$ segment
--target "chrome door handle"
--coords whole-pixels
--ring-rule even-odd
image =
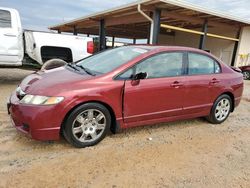
[[[218,79],[214,78],[208,83],[212,84],[216,84],[220,82]]]
[[[184,84],[178,81],[173,82],[170,86],[173,87],[179,87],[184,85]]]

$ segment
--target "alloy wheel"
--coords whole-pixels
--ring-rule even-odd
[[[218,121],[222,121],[227,118],[227,117],[230,112],[230,110],[231,108],[229,99],[225,98],[224,98],[220,100],[217,105],[215,109],[215,117]]]
[[[105,129],[106,125],[106,118],[104,114],[100,111],[96,109],[88,109],[79,114],[74,121],[72,127],[72,132],[75,138],[79,141],[83,143],[90,142],[92,142],[96,140],[101,137],[102,134]]]

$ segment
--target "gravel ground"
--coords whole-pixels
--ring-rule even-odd
[[[137,128],[129,129],[115,135],[109,135],[100,143],[96,146],[82,149],[76,149],[72,147],[63,140],[55,142],[40,142],[32,140],[18,133],[12,126],[6,111],[5,105],[7,97],[14,90],[21,79],[31,72],[18,69],[0,69],[0,187],[193,187],[250,187],[250,89],[250,81],[245,82],[245,86],[244,97],[240,105],[225,123],[219,126],[215,126],[208,123],[202,119],[197,119]]]

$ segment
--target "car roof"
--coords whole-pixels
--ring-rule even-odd
[[[173,51],[171,50],[184,51],[193,51],[202,52],[206,52],[206,51],[195,48],[190,47],[176,46],[172,46],[156,45],[146,45],[143,44],[139,45],[130,45],[128,46],[132,46],[145,49],[152,50],[166,50],[166,51],[168,50]]]
[[[128,46],[133,46],[139,48],[145,49],[151,51],[151,52],[156,51],[154,52],[165,51],[185,51],[198,53],[202,54],[207,55],[214,58],[219,61],[217,57],[216,57],[212,54],[203,50],[195,48],[190,47],[176,46],[172,46],[156,45],[150,45],[140,44],[142,45],[138,44],[140,45],[130,45]]]

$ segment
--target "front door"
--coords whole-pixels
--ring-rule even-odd
[[[0,60],[0,65],[2,64],[6,65],[11,64],[11,65],[16,64],[20,64],[22,60],[23,56],[23,48],[22,33],[21,29],[18,25],[19,16],[17,12],[13,10],[13,13],[9,10],[0,9]]]
[[[176,116],[181,115],[183,98],[184,87],[183,82],[184,82],[183,71],[183,52],[167,52],[165,53],[161,53],[151,57],[137,64],[134,68],[135,74],[140,73],[147,73],[147,78],[140,80],[129,80],[125,81],[124,100],[124,122],[129,123],[129,122],[144,121],[148,120],[164,118],[170,116]]]

